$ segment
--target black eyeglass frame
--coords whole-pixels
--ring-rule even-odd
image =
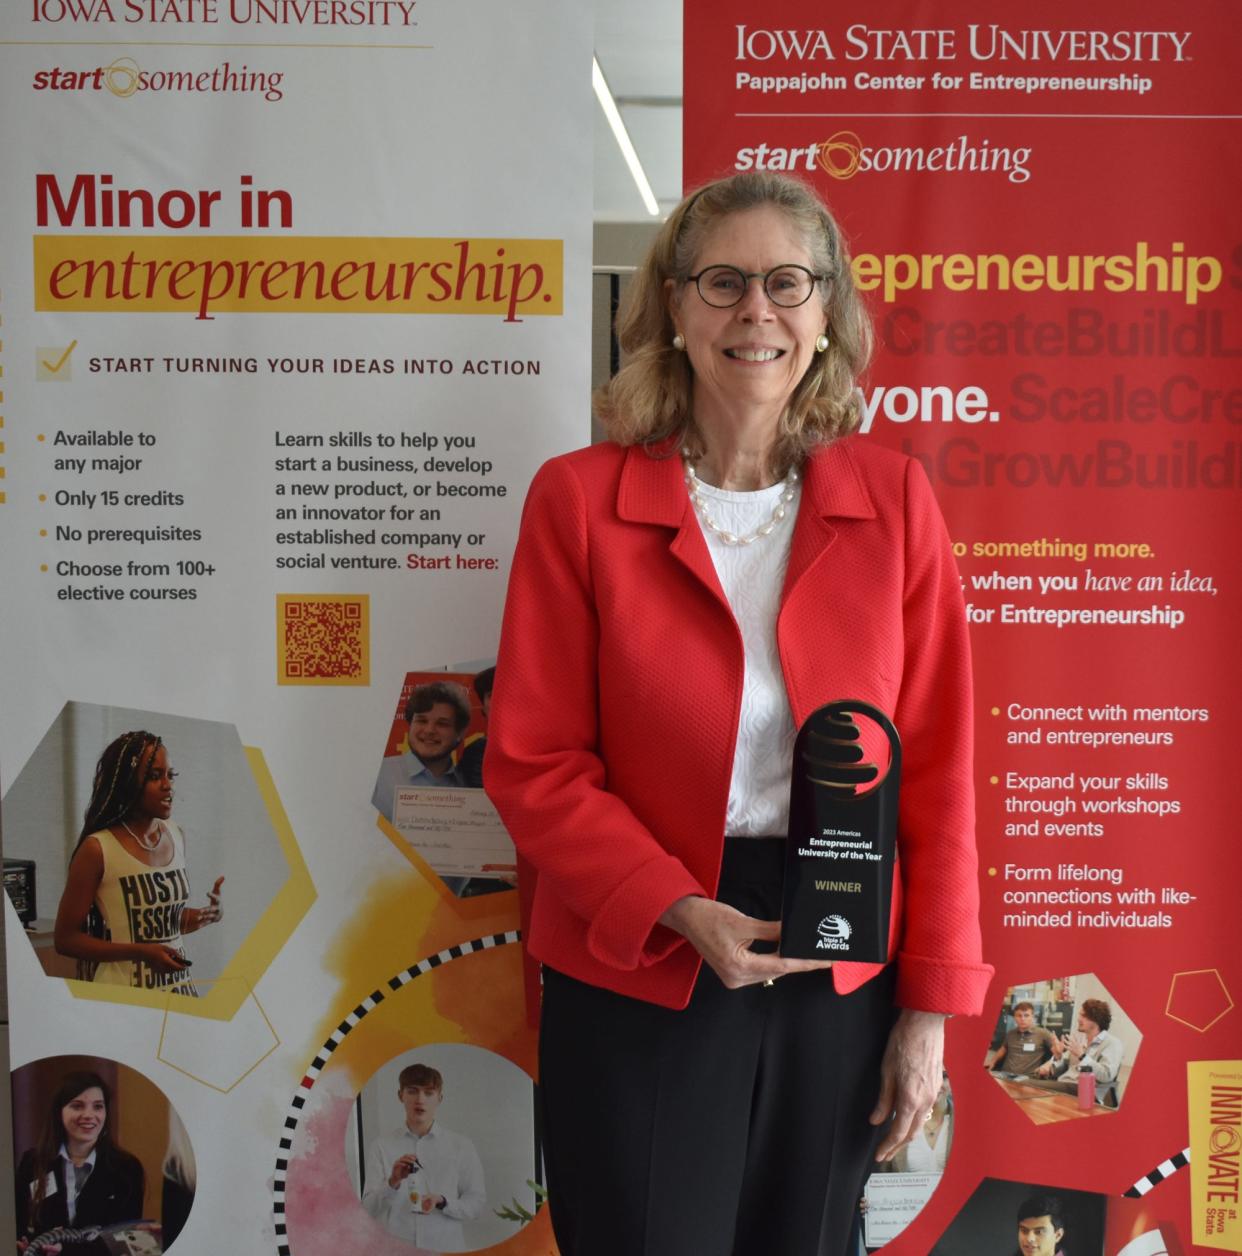
[[[741,268],[727,264],[716,264],[705,268],[697,274],[687,275],[685,282],[694,281],[699,298],[712,308],[723,309],[733,308],[744,299],[751,279],[761,278],[764,293],[768,300],[782,309],[795,309],[809,301],[815,290],[816,283],[829,281],[831,275],[815,273],[809,268],[797,263],[779,264],[766,272],[745,272]],[[709,299],[704,295],[700,282],[703,276],[712,271],[730,271],[741,277],[744,282],[735,301],[722,305]],[[781,300],[768,289],[768,282],[772,275],[788,270],[798,270],[811,278],[811,284],[806,295],[800,300],[791,304]]]

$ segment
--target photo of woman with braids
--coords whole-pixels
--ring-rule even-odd
[[[55,951],[78,960],[78,977],[100,983],[196,995],[181,937],[220,921],[222,877],[217,877],[204,905],[191,906],[184,833],[171,819],[175,776],[167,748],[157,735],[141,730],[124,733],[109,744],[98,761],[82,830],[71,859],[55,922]]]

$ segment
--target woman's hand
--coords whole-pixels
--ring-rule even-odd
[[[943,1079],[943,1050],[944,1018],[942,1014],[903,1009],[890,1034],[881,1066],[881,1085],[879,1097],[869,1119],[872,1125],[880,1125],[892,1115],[892,1125],[876,1153],[877,1162],[891,1161],[901,1147],[913,1139],[933,1107]]]
[[[790,973],[832,967],[832,961],[786,959],[772,953],[759,953],[750,948],[755,941],[776,943],[780,936],[780,921],[758,921],[727,905],[704,897],[686,896],[671,905],[660,918],[660,923],[687,938],[728,989],[734,989],[775,979]]]
[[[219,922],[222,918],[221,887],[225,878],[222,876],[217,878],[207,897],[207,904],[199,908],[184,908],[181,917],[181,933],[192,933],[208,925]]]
[[[160,973],[175,973],[184,971],[189,965],[188,961],[175,947],[162,943],[139,943],[134,946],[139,962]]]

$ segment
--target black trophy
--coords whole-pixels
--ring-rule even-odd
[[[783,894],[780,954],[786,958],[887,962],[901,759],[899,734],[887,715],[862,701],[842,700],[818,708],[805,721],[795,740]],[[873,721],[889,739],[890,753],[887,771],[866,760],[855,713]]]

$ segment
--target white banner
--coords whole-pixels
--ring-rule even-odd
[[[45,1127],[59,1121],[69,1149],[98,1146],[97,1183],[114,1186],[111,1213],[83,1189],[74,1225],[155,1224],[103,1237],[117,1249],[243,1252],[545,1250],[546,1218],[523,1224],[538,1202],[532,1119],[533,1034],[525,1022],[512,869],[478,787],[500,604],[525,486],[541,460],[587,439],[590,228],[590,7],[553,0],[26,0],[0,15],[0,89],[7,134],[0,190],[0,387],[4,614],[0,738],[19,1227],[27,1238],[69,1220],[64,1173],[39,1157]],[[407,1107],[414,1064],[441,1078],[433,1124],[478,1154],[480,1183],[422,1153],[421,1193],[367,1173],[389,1137],[428,1122]],[[107,1111],[68,1125],[65,1078]],[[395,818],[386,802],[395,778],[406,799]],[[430,827],[445,858],[425,860]]]

